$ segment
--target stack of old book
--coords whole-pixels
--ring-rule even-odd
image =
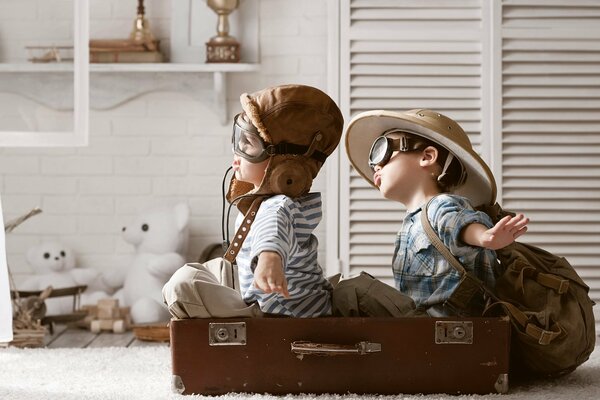
[[[163,56],[159,49],[159,40],[154,40],[147,42],[137,42],[130,39],[99,39],[94,40],[90,40],[89,49],[90,47],[90,63],[144,63],[163,62]]]

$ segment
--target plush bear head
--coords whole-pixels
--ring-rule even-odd
[[[161,254],[173,252],[183,254],[187,251],[188,235],[188,224],[190,216],[190,210],[187,204],[183,203],[179,203],[173,207],[166,207],[156,208],[137,216],[130,224],[123,227],[122,231],[125,241],[133,245],[138,253],[146,253]]]
[[[28,262],[34,269],[37,273],[64,272],[73,269],[75,266],[75,257],[73,251],[66,245],[57,241],[47,241],[32,247],[27,251],[26,258]]]

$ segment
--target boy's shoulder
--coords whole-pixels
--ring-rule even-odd
[[[314,192],[298,198],[292,198],[282,194],[274,195],[263,201],[260,207],[259,212],[264,215],[282,214],[287,215],[291,218],[295,215],[302,214],[306,208],[321,208],[321,193]]]
[[[445,193],[437,196],[433,198],[429,204],[428,210],[428,214],[435,213],[436,210],[440,209],[451,208],[453,209],[458,208],[473,209],[473,207],[468,199],[464,197],[454,194],[449,194]]]
[[[261,205],[261,209],[264,205],[265,208],[278,208],[295,209],[300,208],[304,205],[308,203],[321,203],[321,193],[317,192],[313,192],[298,198],[292,198],[282,194],[275,195],[265,199]]]

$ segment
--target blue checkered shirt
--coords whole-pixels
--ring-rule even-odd
[[[413,298],[418,308],[426,309],[431,316],[448,316],[454,313],[443,305],[459,284],[460,275],[444,258],[431,243],[420,222],[422,207],[408,213],[404,219],[401,231],[397,234],[393,263],[394,278],[397,289]],[[443,194],[434,198],[429,205],[428,216],[434,230],[449,250],[460,261],[467,271],[471,272],[489,287],[493,287],[495,283],[494,267],[497,263],[496,255],[493,250],[468,245],[460,240],[460,232],[470,223],[480,223],[490,228],[494,225],[488,215],[474,210],[466,198],[454,195]]]

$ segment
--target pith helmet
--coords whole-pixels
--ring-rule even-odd
[[[255,191],[253,185],[233,178],[230,184],[228,197],[230,201],[244,194],[258,195],[285,194],[293,198],[301,196],[309,192],[313,181],[327,157],[333,152],[339,143],[343,129],[343,117],[337,105],[327,94],[313,87],[301,85],[283,85],[265,89],[251,94],[244,93],[240,97],[243,112],[258,131],[260,136],[267,145],[279,145],[285,154],[274,154],[270,156],[264,177],[259,187]]]
[[[368,162],[369,151],[374,140],[386,131],[395,128],[423,137],[442,146],[459,160],[466,173],[466,178],[461,186],[455,188],[454,193],[469,198],[474,206],[485,205],[493,205],[496,198],[496,185],[495,180],[488,166],[474,150],[468,137],[461,127],[453,120],[435,111],[424,109],[415,109],[404,112],[398,112],[382,110],[374,110],[361,113],[355,116],[348,125],[346,136],[346,150],[350,161],[357,172],[372,185],[376,187],[373,181],[373,174]]]

